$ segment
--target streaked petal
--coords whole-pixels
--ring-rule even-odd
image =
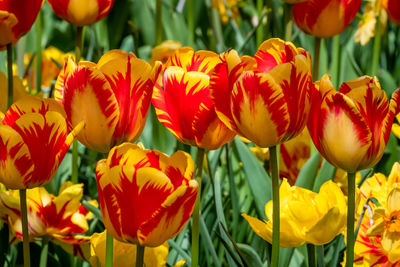
[[[78,134],[78,140],[90,148],[100,152],[106,152],[110,149],[112,138],[120,114],[117,101],[109,84],[103,74],[98,70],[88,67],[79,66],[68,77],[65,84],[64,99],[64,106],[70,125],[75,126],[83,120],[85,123],[85,128]]]
[[[281,142],[289,125],[289,119],[288,108],[281,87],[277,85],[272,76],[268,74],[249,72],[243,73],[235,84],[232,96],[231,107],[233,111],[233,115],[235,122],[239,129],[239,134],[245,137],[261,147],[267,147],[278,144]]]
[[[171,66],[175,66],[180,67],[187,72],[193,71],[200,72],[207,74],[210,74],[215,65],[220,62],[219,57],[216,53],[209,51],[200,51],[194,52],[193,48],[189,47],[183,47],[175,51],[174,55],[171,56],[167,62],[165,67],[167,68]]]
[[[197,194],[198,186],[197,182],[195,180],[191,180],[188,186],[182,186],[172,193],[168,197],[162,204],[160,209],[155,212],[150,219],[140,226],[138,234],[140,244],[145,244],[149,246],[160,246],[160,240],[166,240],[171,238],[178,234],[183,228],[191,216]]]
[[[76,64],[73,59],[70,55],[67,60],[65,62],[63,67],[59,73],[54,88],[54,99],[63,106],[64,99],[64,96],[65,82],[69,74],[73,72],[73,71],[76,67]]]

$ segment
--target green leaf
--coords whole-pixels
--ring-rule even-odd
[[[247,263],[252,267],[262,267],[263,265],[261,259],[254,249],[250,246],[246,244],[238,243],[237,244],[238,248],[241,250],[242,254],[242,255],[246,260]]]
[[[304,188],[311,190],[312,190],[316,177],[321,161],[321,156],[319,153],[315,153],[304,165],[300,171],[297,178],[296,183],[295,185]]]
[[[266,172],[259,161],[253,153],[249,149],[240,139],[236,137],[232,143],[237,150],[239,157],[243,164],[243,166],[246,176],[247,181],[249,185],[256,205],[258,215],[262,218],[266,218],[265,215],[264,208],[268,201],[272,200],[272,195],[271,191],[272,187],[272,182],[270,176]]]
[[[313,187],[313,191],[315,192],[319,192],[320,187],[326,182],[333,179],[335,175],[336,171],[336,167],[332,165],[324,159],[319,173],[316,179]]]

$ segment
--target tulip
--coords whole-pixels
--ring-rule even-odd
[[[398,186],[400,182],[400,164],[396,162],[393,166],[391,171],[387,179],[384,174],[377,173],[372,177],[367,179],[361,186],[360,191],[361,201],[358,210],[358,214],[362,212],[362,207],[367,206],[372,212],[372,217],[366,213],[362,219],[358,236],[355,245],[355,265],[364,266],[397,266],[400,262],[399,252],[400,246],[398,236],[400,233],[398,226],[398,214],[400,213],[399,198],[400,191]],[[375,198],[381,205],[376,205],[368,199]]]
[[[0,113],[0,180],[8,189],[21,189],[37,187],[46,184],[53,177],[66,153],[74,138],[83,127],[83,122],[78,124],[69,134],[64,109],[55,101],[51,99],[42,100],[36,97],[28,96],[13,104],[5,114]]]
[[[138,139],[145,125],[154,85],[161,69],[161,63],[157,62],[153,68],[146,62],[137,58],[132,52],[128,54],[121,50],[112,50],[103,55],[97,64],[83,61],[77,64],[70,58],[59,74],[55,88],[55,99],[64,106],[69,124],[73,127],[81,121],[85,121],[86,125],[76,138],[86,146],[94,150],[105,153],[109,151],[112,147],[126,141],[132,142]]]
[[[246,57],[240,58],[235,50],[231,50],[222,56],[222,62],[215,67],[211,77],[210,88],[212,98],[215,104],[217,114],[227,127],[253,142],[260,147],[270,147],[291,139],[301,133],[307,122],[310,104],[309,99],[309,89],[312,85],[311,70],[311,61],[309,53],[301,48],[297,48],[291,43],[276,39],[269,39],[260,46],[254,58]]]
[[[32,26],[35,21],[41,7],[44,1],[42,0],[32,0],[28,1],[20,0],[4,0],[0,2],[0,50],[5,49],[6,45],[10,43],[14,44],[24,35],[30,30]]]
[[[297,26],[305,33],[318,37],[324,38],[333,36],[341,33],[350,23],[353,20],[361,6],[361,0],[350,0],[346,1],[336,0],[310,0],[305,2],[295,4],[293,10],[293,19]]]
[[[151,56],[150,63],[153,64],[157,61],[161,61],[163,64],[167,63],[169,58],[174,54],[177,49],[181,48],[181,43],[179,42],[174,41],[170,40],[166,40],[159,45],[153,48],[152,51]],[[165,65],[163,65],[163,70],[165,70]]]
[[[8,81],[6,75],[2,72],[0,72],[0,96],[2,96],[0,99],[0,112],[5,112],[7,111],[8,91]],[[13,76],[13,100],[14,104],[16,102],[27,95],[28,95],[22,80],[17,76]]]
[[[192,179],[194,167],[193,161],[189,155],[181,151],[176,152],[170,157],[156,150],[151,151],[129,142],[115,147],[111,150],[107,159],[100,160],[96,167],[97,184],[99,195],[99,201],[104,223],[108,232],[116,239],[122,242],[137,244],[137,245],[154,247],[159,246],[176,235],[181,231],[191,215],[197,194],[198,186],[197,182]]]
[[[86,210],[80,202],[83,195],[83,184],[73,184],[70,182],[66,182],[61,185],[58,196],[48,193],[44,187],[38,187],[27,190],[28,219],[29,221],[29,239],[33,241],[40,237],[49,236],[51,241],[58,241],[71,248],[75,255],[81,251],[78,249],[81,245],[89,242],[89,237],[80,235],[89,229],[87,221],[92,218],[92,214]],[[19,203],[19,190],[6,190],[1,187],[0,194],[0,217],[4,222],[8,224],[11,231],[18,239],[22,239],[21,215],[21,211]],[[88,258],[88,254],[83,251],[80,256]],[[94,205],[98,204],[95,200]]]
[[[109,13],[114,2],[114,0],[87,0],[83,1],[73,0],[49,0],[49,3],[53,10],[58,16],[67,21],[77,26],[81,26],[90,25],[102,19]]]
[[[336,92],[328,75],[324,75],[320,81],[316,83],[316,88],[312,93],[312,99],[313,105],[310,112],[311,115],[308,124],[308,128],[312,139],[317,149],[330,163],[351,173],[374,166],[379,161],[382,156],[388,140],[394,117],[400,111],[398,106],[400,90],[397,90],[392,96],[390,104],[376,77],[365,76],[349,81],[343,83],[338,92]]]
[[[233,139],[235,133],[229,130],[218,117],[215,111],[214,105],[211,99],[209,89],[210,73],[217,63],[220,62],[218,55],[212,52],[206,51],[199,51],[195,53],[192,48],[184,47],[176,51],[166,64],[166,69],[163,76],[163,88],[155,87],[152,102],[155,108],[159,121],[171,131],[178,140],[186,144],[200,147],[209,150],[216,149]]]
[[[113,266],[118,266],[122,267],[135,266],[136,258],[136,245],[122,242],[115,240],[113,247],[113,253],[114,257],[113,262]],[[95,233],[91,238],[91,255],[89,261],[93,267],[100,267],[105,266],[106,236],[106,231],[99,234]],[[166,266],[168,255],[168,242],[164,242],[163,244],[157,247],[149,248],[145,250],[144,261],[147,267],[161,267]]]
[[[280,243],[280,247],[296,247],[306,243],[310,244],[319,245],[327,244],[343,231],[346,223],[346,199],[338,186],[330,180],[322,185],[318,194],[309,190],[300,187],[292,186],[285,179],[280,186],[280,193],[281,217],[280,221],[281,229],[280,234],[281,238]],[[255,233],[271,244],[272,242],[272,200],[265,205],[265,211],[268,221],[263,221],[245,214],[241,214],[248,222]]]
[[[388,13],[389,17],[389,18],[391,21],[399,26],[400,26],[400,0],[387,0],[383,2],[384,7]]]

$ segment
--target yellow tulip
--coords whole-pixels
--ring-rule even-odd
[[[280,247],[295,247],[307,243],[318,245],[322,245],[328,243],[334,239],[334,237],[341,233],[346,223],[346,201],[344,196],[340,189],[334,182],[330,181],[323,184],[318,194],[306,189],[294,186],[291,187],[285,178],[280,187],[280,203],[281,207],[280,226]],[[243,214],[242,215],[248,222],[255,233],[270,243],[272,243],[272,210],[273,202],[269,201],[265,207],[265,211],[268,221],[262,221],[256,218]]]

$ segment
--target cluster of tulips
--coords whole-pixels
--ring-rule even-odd
[[[256,234],[272,244],[271,266],[277,266],[279,259],[279,247],[296,247],[305,244],[324,245],[342,233],[346,234],[346,265],[400,264],[400,165],[396,163],[387,180],[383,174],[376,174],[364,181],[358,192],[355,185],[358,171],[375,166],[383,155],[395,117],[400,111],[400,89],[396,90],[389,100],[376,77],[364,76],[345,82],[336,90],[329,75],[313,77],[310,52],[287,41],[273,38],[262,42],[254,56],[241,56],[234,48],[220,54],[210,51],[195,51],[190,47],[174,48],[164,60],[149,63],[121,50],[109,50],[96,63],[80,60],[80,54],[67,56],[57,76],[53,98],[31,96],[15,82],[0,102],[8,108],[0,117],[0,217],[9,227],[13,236],[11,243],[24,239],[24,264],[29,262],[29,241],[46,236],[70,252],[98,266],[110,264],[109,252],[116,266],[122,266],[124,261],[135,262],[139,266],[165,265],[168,249],[167,241],[179,234],[192,216],[192,266],[197,266],[199,259],[199,224],[203,161],[207,151],[219,149],[237,136],[255,144],[254,151],[263,160],[267,157],[271,165],[273,199],[265,205],[266,222],[242,213]],[[307,1],[286,1],[293,9],[293,17],[297,26],[306,33],[322,38],[333,36],[343,31],[354,18],[362,1],[311,0]],[[75,138],[87,148],[107,155],[95,166],[99,202],[91,200],[82,205],[83,185],[67,181],[61,185],[58,196],[48,193],[43,186],[52,179]],[[42,5],[42,0],[25,1],[26,6],[21,10],[22,1],[7,0],[0,2],[0,47],[9,49],[31,28]],[[345,190],[333,181],[324,182],[318,193],[295,184],[298,172],[311,153],[310,144],[304,141],[309,135],[320,154],[331,164],[347,173]],[[197,148],[196,165],[189,153],[178,151],[169,156],[157,150],[145,149],[141,143],[134,144],[142,134],[152,104],[159,120],[180,142]],[[95,23],[107,15],[113,4],[113,0],[79,1],[48,0],[58,16],[79,27]],[[85,234],[93,217],[90,207],[95,209],[99,206],[107,233],[96,233],[90,237]],[[398,23],[400,19],[397,8],[387,8],[390,18]],[[384,6],[400,6],[400,1],[388,0]],[[340,16],[338,24],[330,21]],[[8,83],[13,84],[12,71]],[[300,142],[305,149],[298,150]]]

